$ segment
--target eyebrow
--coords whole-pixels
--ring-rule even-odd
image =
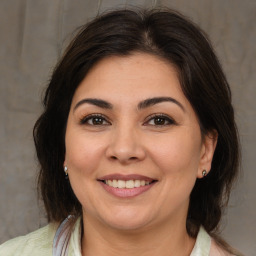
[[[150,98],[143,101],[138,104],[138,109],[142,109],[155,105],[159,103],[165,102],[169,102],[173,103],[177,105],[185,112],[185,108],[184,107],[180,102],[175,99],[171,97],[153,97],[155,98]]]
[[[86,103],[97,106],[98,107],[105,109],[112,109],[113,107],[114,106],[110,103],[106,101],[100,99],[92,98],[87,98],[85,99],[84,99],[80,101],[75,105],[74,110],[74,111],[81,105],[85,103]]]
[[[185,108],[184,107],[180,102],[175,99],[171,97],[153,97],[155,98],[150,98],[142,101],[138,104],[138,108],[139,110],[144,109],[163,102],[170,102],[175,104],[178,106],[185,112]],[[110,103],[104,100],[93,98],[85,98],[87,99],[83,99],[76,104],[73,111],[74,111],[81,105],[86,103],[89,104],[105,109],[113,109],[113,105]]]

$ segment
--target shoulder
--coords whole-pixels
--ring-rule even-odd
[[[209,235],[203,227],[204,226],[201,226],[198,234],[197,237],[195,245],[190,256],[206,255],[209,256],[228,256],[243,255],[239,253],[233,254],[232,254],[228,252],[217,243],[214,238]]]
[[[1,245],[0,246],[0,256],[26,256],[30,255],[37,256],[43,256],[52,255],[52,249],[53,241],[57,226],[57,224],[55,224],[51,223],[46,226],[24,236],[21,236],[10,240]]]
[[[237,250],[233,248],[230,246],[228,246],[231,252],[232,250],[232,253],[231,253],[221,247],[214,239],[215,238],[211,238],[211,245],[210,256],[243,256],[243,254]]]
[[[233,255],[227,252],[227,251],[223,249],[217,244],[213,238],[211,240],[211,245],[210,256],[231,256]]]

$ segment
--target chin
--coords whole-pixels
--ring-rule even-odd
[[[121,231],[133,231],[145,228],[146,227],[148,223],[144,221],[134,221],[128,220],[130,221],[124,220],[122,221],[116,221],[108,222],[109,227],[112,227],[110,228],[115,229]]]
[[[110,227],[117,230],[121,230],[126,231],[124,230],[130,231],[135,230],[142,229],[147,226],[148,226],[151,221],[151,217],[144,214],[142,216],[141,212],[135,211],[137,212],[129,211],[121,211],[117,213],[119,214],[110,214],[110,216],[106,216],[106,214],[102,219],[103,223],[104,222]]]

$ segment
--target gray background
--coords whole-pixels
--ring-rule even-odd
[[[146,6],[163,5],[179,10],[201,26],[209,35],[226,73],[232,89],[237,122],[240,132],[243,151],[243,174],[233,192],[229,207],[223,221],[222,234],[229,242],[249,256],[255,255],[256,249],[256,188],[255,153],[254,149],[256,145],[256,105],[255,101],[256,93],[256,48],[256,0],[190,0],[156,1],[142,0],[138,1],[112,0],[107,1],[75,0],[0,0],[0,34],[1,38],[0,55],[0,224],[0,243],[10,238],[32,231],[45,224],[44,212],[35,192],[36,184],[37,166],[32,138],[33,125],[41,110],[40,98],[50,76],[51,71],[63,48],[71,38],[76,27],[83,24],[103,10],[114,7],[121,7],[127,4]]]

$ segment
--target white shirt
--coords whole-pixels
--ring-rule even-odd
[[[81,251],[81,220],[79,217],[75,222],[71,229],[69,221],[63,222],[59,227],[55,224],[51,223],[46,226],[35,231],[25,236],[18,237],[8,241],[0,246],[0,256],[55,256],[59,255],[76,256],[82,256]],[[201,227],[197,236],[196,242],[190,256],[230,256],[230,254],[226,252],[216,245],[214,241],[208,234],[203,227]],[[61,251],[64,252],[67,247],[66,254],[61,254]],[[69,243],[65,243],[66,240]]]

